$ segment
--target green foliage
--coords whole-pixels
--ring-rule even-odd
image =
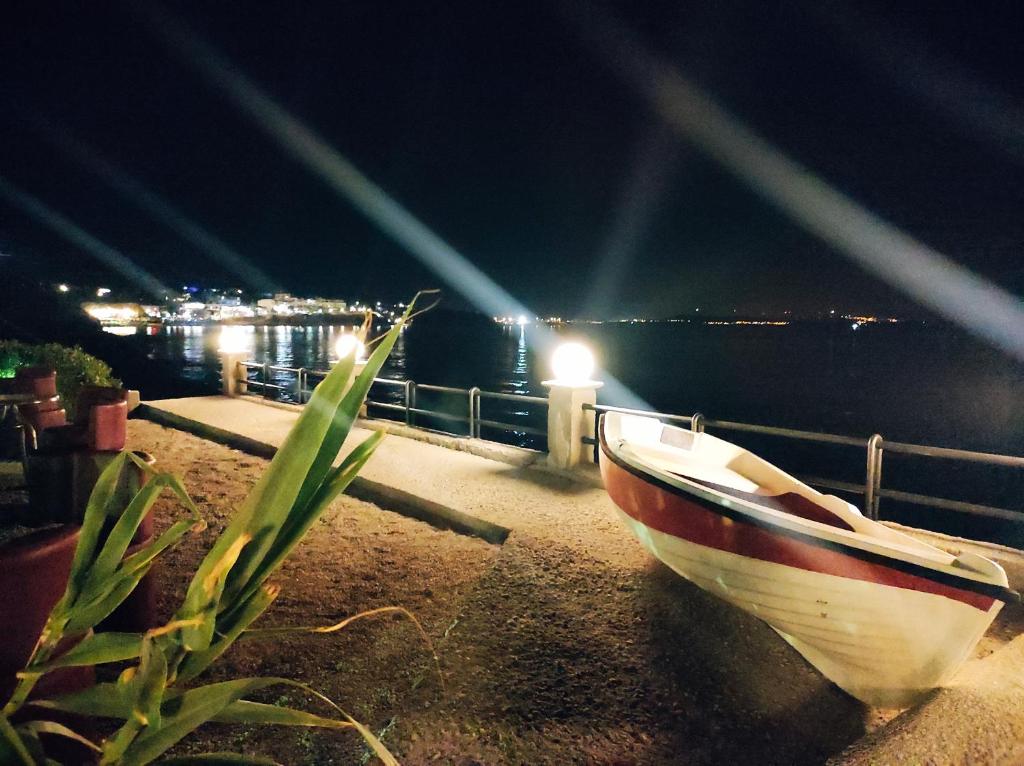
[[[88,504],[66,592],[51,613],[36,648],[0,718],[0,761],[40,764],[39,732],[78,738],[71,730],[57,731],[44,722],[10,723],[9,717],[21,709],[39,677],[57,667],[91,665],[137,659],[114,683],[101,683],[73,695],[32,703],[43,708],[122,720],[120,728],[101,744],[102,764],[149,764],[198,727],[209,721],[355,729],[384,764],[398,763],[374,734],[312,688],[286,678],[250,678],[199,685],[192,684],[236,639],[243,637],[279,594],[279,588],[266,582],[329,505],[348,486],[379,444],[382,434],[377,431],[334,466],[368,390],[410,316],[415,298],[403,318],[378,344],[361,374],[353,380],[353,357],[341,361],[322,381],[264,474],[201,562],[171,622],[145,634],[90,634],[71,651],[54,658],[56,647],[66,636],[90,630],[123,601],[160,554],[180,541],[189,530],[202,527],[197,510],[176,477],[159,473],[127,452],[103,470]],[[122,559],[139,524],[164,488],[172,490],[191,513],[141,551]],[[259,704],[244,697],[274,684],[297,687],[332,708],[330,717],[283,706]],[[152,475],[148,484],[123,508],[116,508],[118,475],[130,459]],[[267,761],[212,753],[206,763],[263,763]],[[112,514],[120,519],[105,539],[101,539],[104,521]],[[355,617],[319,632],[340,629]]]
[[[120,386],[121,382],[113,377],[111,369],[106,363],[76,347],[68,347],[55,343],[34,345],[12,340],[0,340],[0,378],[12,378],[19,367],[28,366],[44,366],[54,369],[57,374],[57,388],[69,416],[74,417],[73,409],[79,390],[85,386]]]

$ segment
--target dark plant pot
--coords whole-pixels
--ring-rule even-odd
[[[4,636],[0,644],[0,698],[7,699],[16,682],[15,673],[21,670],[29,659],[50,611],[64,593],[80,531],[79,526],[62,526],[36,532],[0,547],[0,635]],[[61,669],[45,675],[36,686],[33,696],[40,697],[66,693],[87,687],[95,681],[93,667]],[[62,647],[70,649],[81,637],[64,641]]]
[[[158,560],[128,597],[106,618],[97,625],[96,632],[112,631],[123,632],[145,632],[157,626],[157,582],[160,564]],[[134,554],[152,542],[153,536],[134,543],[127,550],[126,557]]]
[[[71,511],[71,492],[73,468],[72,454],[68,453],[57,453],[29,451],[25,459],[25,479],[29,494],[29,507],[30,517],[26,522],[35,525],[42,525],[55,523],[70,524],[80,523],[81,518]]]
[[[101,472],[120,452],[96,452],[82,451],[40,451],[30,454],[26,461],[26,480],[29,490],[29,502],[34,524],[59,523],[80,524],[83,519],[89,498]],[[119,506],[124,507],[148,480],[148,474],[130,462],[123,471],[117,489]],[[133,541],[137,542],[153,535],[153,519],[150,513],[140,525]],[[134,454],[152,466],[156,460],[147,453],[136,450]]]

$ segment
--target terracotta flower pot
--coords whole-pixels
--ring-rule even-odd
[[[15,673],[23,668],[30,656],[50,612],[65,590],[80,530],[78,526],[67,525],[41,530],[0,547],[0,636],[0,697],[6,700],[16,683]],[[33,697],[51,696],[84,688],[95,682],[93,667],[61,669],[45,675],[36,686]],[[62,646],[69,648],[82,637],[66,640]]]
[[[26,463],[26,482],[28,486],[33,524],[58,523],[81,523],[92,491],[102,471],[120,452],[81,451],[39,451],[29,454]],[[125,467],[117,488],[119,506],[124,507],[148,480],[148,474],[130,462]],[[140,525],[132,542],[150,538],[153,533],[153,519],[150,513]],[[150,465],[155,464],[155,459],[147,453],[136,450],[135,455]]]

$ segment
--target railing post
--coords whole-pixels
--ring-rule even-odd
[[[479,412],[480,388],[475,386],[469,389],[469,434],[471,438],[479,438]]]
[[[554,467],[562,469],[571,469],[590,459],[590,452],[583,449],[582,439],[593,426],[584,404],[596,405],[597,391],[604,383],[590,380],[573,382],[550,380],[541,383],[549,389],[548,410],[548,463]]]
[[[704,433],[704,415],[697,411],[691,418],[691,431],[697,433]]]
[[[297,369],[296,392],[297,404],[304,404],[304,389],[305,367],[301,367]]]
[[[867,447],[866,472],[865,482],[864,507],[865,516],[877,521],[879,513],[879,492],[881,485],[881,478],[883,447],[883,437],[877,433],[868,438]]]
[[[223,395],[233,397],[246,393],[246,369],[242,364],[246,358],[246,352],[221,352],[221,378]]]
[[[405,423],[410,426],[413,425],[413,414],[411,411],[415,406],[415,389],[416,383],[412,380],[407,380],[404,387],[405,397]]]
[[[592,422],[592,426],[595,443],[594,442],[592,453],[592,462],[598,463],[600,458],[600,445],[598,437],[600,425],[601,412],[596,409],[593,410],[594,416]]]

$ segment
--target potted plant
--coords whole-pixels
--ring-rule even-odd
[[[335,466],[335,462],[373,380],[411,315],[414,300],[404,316],[378,344],[361,374],[353,379],[354,355],[344,357],[318,387],[262,477],[201,562],[176,613],[167,624],[144,633],[94,634],[60,657],[54,654],[65,634],[94,626],[120,603],[163,552],[180,541],[197,524],[196,509],[177,480],[164,474],[153,475],[123,511],[105,541],[99,535],[114,501],[118,472],[131,456],[125,453],[104,470],[90,499],[66,589],[49,616],[34,651],[0,716],[0,761],[30,765],[43,762],[42,734],[58,735],[88,744],[103,764],[145,764],[157,758],[207,720],[355,729],[387,765],[397,762],[372,733],[331,702],[304,684],[281,677],[246,678],[203,685],[201,675],[240,635],[257,633],[251,626],[278,596],[279,588],[267,581],[330,503],[348,486],[379,444],[384,432],[375,432]],[[114,734],[96,745],[67,727],[38,720],[14,722],[36,684],[54,669],[125,661],[133,663],[114,683],[101,683],[76,693],[35,703],[46,710],[110,717],[122,722]],[[135,555],[123,557],[139,525],[164,486],[173,489],[190,512]],[[259,689],[282,684],[298,687],[332,707],[330,716],[250,701],[245,698]],[[258,759],[230,755],[232,763],[267,763]],[[288,629],[273,629],[263,634],[273,636]]]

